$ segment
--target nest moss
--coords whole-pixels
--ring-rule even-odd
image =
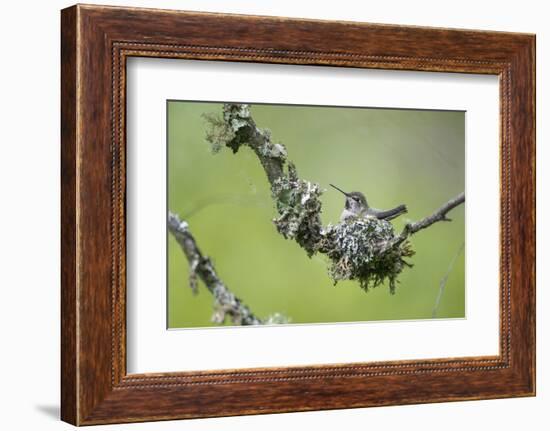
[[[391,294],[395,293],[397,278],[405,266],[412,266],[404,259],[414,254],[408,241],[382,251],[385,245],[395,237],[394,230],[392,224],[384,220],[379,220],[373,217],[355,219],[335,225],[330,225],[324,230],[322,239],[319,246],[321,251],[330,258],[329,274],[335,283],[342,280],[357,280],[362,288],[367,292],[370,288],[378,286],[387,280]]]

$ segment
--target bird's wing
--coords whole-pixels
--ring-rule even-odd
[[[388,210],[382,210],[372,209],[377,218],[387,220],[391,220],[407,212],[407,207],[404,205],[399,205],[398,207]]]

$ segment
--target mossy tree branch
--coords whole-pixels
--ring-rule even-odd
[[[259,318],[237,297],[232,293],[218,275],[211,260],[202,254],[197,244],[195,239],[191,233],[187,222],[181,220],[176,214],[169,212],[168,219],[168,227],[169,231],[174,237],[180,246],[188,261],[190,274],[189,279],[190,286],[194,293],[197,293],[197,285],[199,277],[214,298],[214,312],[212,318],[212,322],[220,324],[224,323],[227,317],[231,318],[232,323],[238,325],[253,325],[286,323],[287,319],[283,316],[277,313],[264,320]]]
[[[210,126],[205,137],[211,144],[213,152],[217,152],[226,146],[236,153],[243,147],[248,147],[256,154],[267,176],[278,215],[273,221],[279,233],[288,239],[293,239],[311,256],[316,253],[322,253],[329,257],[330,261],[329,273],[335,283],[340,280],[358,280],[363,289],[380,285],[385,279],[389,281],[390,292],[394,293],[396,280],[404,267],[411,266],[405,259],[415,254],[408,240],[409,236],[439,221],[447,220],[446,213],[464,201],[464,194],[450,201],[437,212],[418,222],[409,224],[401,234],[396,235],[390,222],[372,217],[366,217],[323,227],[321,220],[322,205],[320,198],[323,191],[318,184],[299,178],[296,167],[288,158],[286,149],[281,143],[273,143],[270,131],[258,127],[251,115],[249,104],[224,104],[222,119],[212,114],[205,117]]]
[[[256,124],[250,113],[249,106],[244,104],[223,104],[223,119],[210,115],[206,116],[206,120],[210,123],[210,128],[207,132],[206,137],[215,153],[224,147],[228,147],[236,154],[242,146],[249,147],[257,156],[265,172],[271,186],[272,196],[276,203],[279,216],[274,222],[280,234],[289,239],[295,239],[310,257],[317,251],[317,246],[322,237],[321,208],[321,202],[319,198],[322,192],[318,184],[299,179],[296,169],[292,163],[288,161],[286,148],[281,144],[272,142],[270,130],[260,129]]]

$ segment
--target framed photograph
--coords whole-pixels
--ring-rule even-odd
[[[62,420],[81,425],[527,396],[535,395],[535,35],[81,5],[62,10],[62,156]]]

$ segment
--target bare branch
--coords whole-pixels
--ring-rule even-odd
[[[434,224],[435,222],[444,221],[448,222],[452,220],[447,217],[447,213],[456,207],[465,202],[465,195],[464,192],[450,200],[430,215],[414,223],[408,223],[403,230],[400,235],[396,236],[389,246],[394,247],[402,243],[411,235]]]
[[[232,293],[219,277],[211,261],[208,257],[203,256],[192,234],[190,233],[188,223],[180,220],[176,214],[169,212],[168,221],[168,229],[177,241],[185,254],[190,266],[190,286],[196,292],[197,278],[201,279],[209,291],[213,295],[215,302],[215,311],[212,318],[213,322],[221,324],[225,321],[226,316],[229,316],[234,324],[241,325],[259,325],[264,323],[262,320],[255,316],[249,308],[238,298]],[[270,320],[268,323],[277,323]]]
[[[440,208],[432,214],[417,222],[410,225],[409,230],[411,234],[415,233],[422,229],[426,228],[438,221],[451,221],[451,219],[447,218],[447,213],[459,205],[465,202],[465,195],[466,194],[462,193],[450,200]]]

